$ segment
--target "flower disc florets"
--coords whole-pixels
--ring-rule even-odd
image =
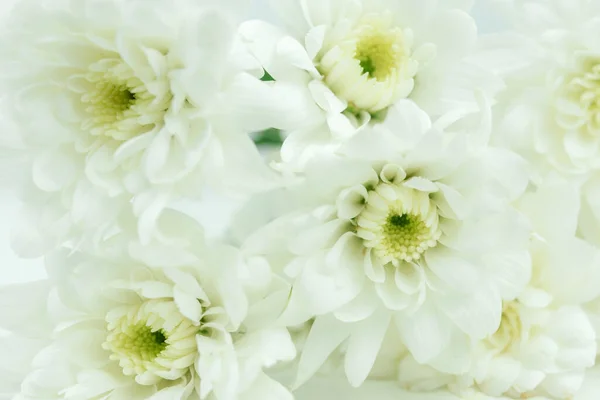
[[[170,91],[157,94],[152,94],[147,87],[127,64],[117,57],[110,57],[101,60],[89,66],[89,72],[71,77],[69,88],[74,92],[80,94],[82,104],[87,114],[83,119],[81,126],[82,130],[94,136],[104,136],[119,141],[125,141],[150,130],[157,124],[161,124],[169,108],[172,95]]]
[[[173,302],[157,300],[149,300],[139,305],[130,306],[111,311],[107,316],[107,324],[108,336],[102,347],[111,352],[110,359],[118,361],[125,375],[133,375],[138,383],[146,385],[155,384],[162,379],[174,380],[185,375],[197,356],[196,336],[201,331],[200,327],[182,316]]]
[[[419,259],[426,250],[436,245],[441,233],[438,226],[439,218],[435,207],[429,204],[430,200],[428,194],[396,185],[382,183],[374,190],[369,192],[365,209],[357,219],[357,235],[363,239],[366,247],[373,248],[384,264],[390,262],[396,266],[402,261],[411,262]]]
[[[414,86],[413,79],[418,70],[419,62],[411,58],[412,48],[412,30],[394,26],[389,14],[366,14],[357,25],[342,38],[335,38],[335,31],[326,43],[331,43],[322,50],[323,54],[317,64],[327,84],[336,95],[347,102],[351,110],[365,110],[372,113],[385,109],[398,99],[407,96]]]

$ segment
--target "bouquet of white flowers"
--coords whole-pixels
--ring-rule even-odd
[[[24,206],[10,236],[12,248],[22,258],[44,258],[45,279],[0,287],[0,394],[11,400],[285,400],[331,399],[456,400],[512,399],[593,400],[600,398],[600,379],[594,371],[600,335],[600,0],[490,0],[487,5],[508,22],[506,31],[480,35],[472,13],[474,0],[272,0],[270,10],[277,24],[253,18],[250,0],[20,0],[7,18],[0,41],[0,87],[11,146],[2,148],[2,183],[15,189]],[[217,221],[221,228],[215,233],[205,223],[220,201],[234,210]]]

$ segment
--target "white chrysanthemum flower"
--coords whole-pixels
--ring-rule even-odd
[[[348,339],[345,360],[346,373],[352,385],[360,385],[369,374],[391,321],[410,351],[421,362],[432,362],[444,369],[455,371],[467,368],[468,336],[481,339],[494,332],[500,323],[503,300],[513,300],[530,278],[528,246],[530,230],[507,202],[523,191],[528,181],[520,158],[512,153],[482,145],[464,132],[442,132],[434,127],[425,113],[406,99],[390,109],[384,123],[363,130],[347,141],[333,157],[312,160],[300,184],[291,190],[295,201],[304,200],[303,204],[255,233],[245,242],[245,251],[268,256],[294,278],[293,291],[281,322],[294,325],[316,316],[299,364],[299,383],[304,382],[340,344]]]
[[[30,335],[48,339],[50,343],[36,355],[29,373],[22,383],[17,399],[71,399],[76,400],[115,399],[293,399],[292,394],[261,371],[279,361],[293,359],[295,348],[286,329],[272,325],[285,303],[289,290],[288,285],[272,278],[268,266],[259,260],[244,261],[236,249],[222,245],[203,244],[201,230],[186,217],[167,211],[158,223],[178,235],[171,238],[178,242],[187,240],[187,247],[175,247],[159,242],[145,246],[136,241],[126,242],[126,234],[120,234],[105,242],[104,255],[58,252],[47,259],[49,281],[2,289],[2,326],[11,329],[31,326]],[[37,304],[10,310],[8,304],[36,293]],[[41,322],[45,323],[43,330],[33,331]],[[128,249],[131,256],[121,252],[122,248]]]
[[[227,7],[209,1],[119,0],[100,1],[94,0],[68,1],[26,0],[16,7],[3,38],[2,81],[25,153],[31,160],[32,194],[29,190],[26,199],[39,204],[40,190],[54,196],[48,202],[61,204],[54,212],[89,230],[90,218],[84,218],[78,210],[84,208],[87,214],[101,214],[100,221],[105,222],[112,217],[110,199],[121,196],[120,203],[126,202],[134,196],[134,209],[138,215],[147,212],[154,215],[169,197],[200,193],[206,183],[243,190],[259,190],[273,178],[248,134],[271,126],[267,115],[279,111],[270,100],[270,88],[259,79],[263,70],[239,43],[231,4]],[[100,204],[101,211],[89,208]]]
[[[416,391],[427,390],[447,385],[460,394],[471,386],[491,396],[504,396],[516,399],[529,398],[537,396],[559,400],[571,398],[575,395],[581,386],[585,376],[586,369],[594,365],[596,354],[596,336],[589,319],[579,306],[565,306],[554,310],[546,301],[549,295],[543,291],[527,298],[505,303],[499,329],[487,339],[477,343],[473,351],[473,362],[469,373],[453,379],[436,371],[430,367],[420,365],[412,358],[407,358],[400,364],[399,379],[406,387]]]
[[[261,21],[250,21],[242,24],[240,31],[264,67],[275,80],[274,87],[286,92],[288,101],[295,104],[297,111],[287,122],[288,137],[283,146],[282,157],[284,161],[304,164],[308,155],[326,144],[331,144],[351,135],[358,126],[372,119],[379,120],[385,117],[385,111],[398,100],[410,98],[430,113],[439,115],[452,110],[474,110],[476,106],[473,93],[476,88],[493,91],[497,88],[494,78],[465,60],[476,42],[476,26],[467,12],[468,2],[423,2],[388,0],[315,0],[303,1],[286,0],[272,2],[286,24],[288,32]]]
[[[537,163],[543,176],[548,168],[571,173],[585,173],[600,168],[600,54],[600,48],[595,39],[600,33],[600,5],[595,1],[577,0],[568,3],[552,0],[528,0],[508,3],[513,21],[518,33],[518,44],[495,54],[491,51],[485,53],[486,63],[492,67],[507,66],[506,77],[507,91],[499,100],[499,121],[498,138]],[[490,43],[496,48],[502,41],[495,40]]]
[[[579,234],[588,242],[599,248],[600,248],[600,174],[595,173],[581,186],[581,202],[577,229]],[[600,298],[592,301],[584,306],[594,326],[596,332],[598,348],[600,354]],[[571,287],[583,286],[584,281],[572,283]]]
[[[528,286],[514,301],[504,301],[501,322],[497,331],[483,340],[474,343],[471,366],[469,372],[454,379],[435,371],[429,367],[418,364],[409,357],[400,364],[399,381],[414,390],[435,388],[441,385],[448,385],[460,392],[472,386],[491,396],[505,396],[518,399],[540,396],[553,399],[571,399],[581,387],[587,369],[595,365],[596,351],[596,334],[588,317],[581,306],[599,296],[600,290],[596,283],[600,277],[600,250],[575,236],[579,206],[579,192],[577,186],[551,178],[535,192],[526,195],[519,201],[520,209],[529,217],[535,232],[531,246],[533,269],[532,279]]]

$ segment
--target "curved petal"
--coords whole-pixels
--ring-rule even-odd
[[[294,400],[294,395],[281,384],[264,373],[259,373],[258,377],[254,381],[249,388],[239,395],[239,400],[254,400],[258,399],[265,400]]]
[[[392,310],[405,310],[412,302],[411,296],[399,290],[395,282],[394,272],[388,270],[386,273],[385,282],[374,284],[378,295],[386,307]]]
[[[373,254],[372,248],[368,248],[365,253],[364,259],[365,273],[369,279],[377,283],[381,283],[385,282],[386,276],[385,268],[378,257]]]
[[[439,245],[436,247],[428,250],[424,255],[428,268],[434,272],[446,285],[456,291],[467,292],[475,288],[480,284],[482,277],[480,272],[478,266],[474,265],[467,259],[460,257],[461,253],[452,251],[444,246]]]
[[[500,325],[502,312],[502,299],[495,289],[481,285],[468,293],[461,292],[453,293],[452,292],[437,296],[435,300],[436,306],[465,333],[475,339],[482,339],[492,334],[497,331]]]
[[[346,375],[351,385],[355,387],[361,386],[369,374],[374,364],[376,358],[379,352],[390,323],[391,314],[385,310],[374,313],[371,317],[360,322],[354,326],[347,347],[344,366]]]
[[[316,318],[312,326],[308,336],[301,355],[298,367],[298,373],[294,384],[294,388],[298,388],[310,379],[339,345],[349,337],[351,330],[350,325],[341,322],[337,320],[332,316],[322,316]]]
[[[417,362],[422,363],[426,363],[432,360],[440,354],[450,343],[452,326],[450,320],[436,309],[430,301],[426,301],[423,305],[412,314],[408,315],[395,314],[394,321],[405,344]]]

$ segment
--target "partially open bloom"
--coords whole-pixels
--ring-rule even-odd
[[[316,159],[309,163],[300,183],[290,189],[296,201],[303,199],[302,204],[252,235],[245,244],[245,250],[269,257],[294,279],[293,289],[282,322],[294,325],[316,316],[300,360],[299,384],[311,375],[337,346],[348,339],[345,360],[346,373],[352,385],[360,385],[370,371],[390,322],[410,352],[421,362],[431,362],[443,369],[462,370],[467,366],[468,338],[482,338],[494,332],[500,324],[503,300],[510,301],[518,295],[530,277],[527,226],[508,202],[523,191],[527,181],[520,158],[512,153],[483,145],[479,135],[470,136],[461,131],[440,131],[414,103],[405,100],[390,109],[385,123],[363,130],[346,142],[332,157]]]
[[[16,121],[24,152],[31,161],[31,189],[26,190],[26,200],[53,195],[47,202],[59,204],[52,213],[88,230],[98,223],[74,210],[85,208],[87,216],[101,214],[100,221],[105,222],[114,216],[109,211],[119,207],[110,201],[117,198],[121,204],[133,199],[135,212],[145,220],[156,217],[156,210],[165,205],[170,197],[198,194],[209,184],[251,191],[270,184],[271,172],[265,165],[248,134],[270,126],[262,112],[269,106],[268,86],[259,80],[262,70],[240,45],[236,35],[236,20],[230,10],[206,1],[146,1],[98,0],[64,1],[26,0],[17,6],[11,17],[8,31],[3,36],[2,87],[9,100],[11,116]],[[100,205],[100,211],[89,208]],[[43,225],[42,217],[35,221]]]
[[[477,37],[475,23],[467,13],[468,5],[438,1],[429,2],[356,0],[304,1],[285,0],[273,2],[288,30],[275,27],[261,21],[250,21],[242,24],[240,31],[254,53],[275,81],[274,86],[288,93],[287,100],[295,104],[297,112],[289,116],[286,127],[289,133],[282,150],[283,161],[304,164],[308,152],[314,152],[324,145],[332,145],[353,134],[357,127],[372,120],[384,120],[386,110],[398,100],[410,98],[431,114],[439,115],[451,111],[472,112],[476,107],[473,94],[477,88],[492,93],[497,87],[493,78],[465,60],[473,49]]]
[[[508,66],[502,70],[506,77],[507,91],[500,98],[498,112],[498,139],[519,151],[538,167],[542,176],[550,169],[556,169],[562,172],[584,174],[600,168],[600,52],[596,38],[600,33],[600,7],[597,2],[584,0],[569,2],[533,0],[508,2],[512,19],[517,35],[511,32],[511,36],[517,39],[518,43],[494,54],[493,50],[486,54],[486,61],[491,67]],[[500,42],[495,39],[494,49]]]
[[[173,240],[188,240],[188,246],[174,247],[158,242],[145,246],[135,240],[128,242],[122,233],[105,242],[105,253],[97,255],[59,251],[47,258],[49,281],[2,289],[0,297],[4,303],[18,292],[20,297],[35,293],[36,309],[27,305],[3,319],[3,326],[12,330],[17,320],[20,325],[36,327],[45,322],[44,329],[36,332],[33,327],[29,334],[49,342],[38,354],[21,386],[18,399],[166,399],[292,399],[291,394],[262,371],[279,361],[293,359],[295,348],[286,329],[274,327],[273,322],[281,310],[289,289],[271,276],[268,266],[258,260],[245,261],[235,249],[224,245],[203,243],[201,230],[186,217],[170,211],[161,216],[160,225],[178,234]]]
[[[575,236],[579,206],[579,192],[576,185],[551,178],[534,193],[529,193],[519,200],[519,207],[529,219],[535,232],[531,243],[532,265],[533,272],[531,281],[515,300],[504,302],[501,322],[498,329],[487,337],[473,344],[472,362],[468,373],[453,378],[435,371],[429,367],[417,364],[411,357],[401,363],[398,378],[404,385],[414,390],[428,389],[446,385],[460,393],[471,387],[493,396],[505,396],[518,399],[540,396],[555,399],[571,399],[581,387],[587,369],[594,365],[596,356],[596,333],[582,306],[592,300],[597,299],[600,292],[596,283],[600,277],[600,250]]]

